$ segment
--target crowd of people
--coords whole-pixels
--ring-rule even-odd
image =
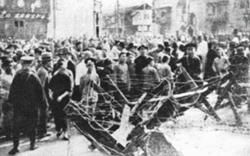
[[[56,127],[57,137],[63,136],[63,140],[69,140],[68,132],[67,117],[63,109],[68,104],[71,99],[86,105],[86,111],[89,113],[94,113],[98,99],[98,94],[90,84],[94,83],[101,87],[112,95],[113,86],[105,80],[111,79],[128,100],[134,100],[139,97],[143,92],[147,92],[159,85],[162,80],[167,79],[173,82],[177,70],[181,65],[197,85],[201,85],[205,82],[209,82],[214,78],[222,77],[231,70],[248,79],[249,64],[250,58],[249,41],[248,37],[236,37],[225,42],[219,42],[214,39],[207,40],[204,36],[197,36],[188,41],[183,38],[176,39],[171,37],[165,39],[155,38],[148,38],[139,41],[134,38],[116,38],[104,37],[100,39],[89,39],[84,38],[78,39],[71,38],[60,41],[55,41],[51,39],[38,41],[34,39],[28,42],[19,40],[7,39],[0,42],[1,69],[0,72],[0,128],[1,134],[13,139],[14,147],[8,154],[17,154],[18,150],[20,134],[26,132],[30,140],[30,150],[36,149],[35,143],[36,137],[41,138],[48,136],[47,129],[47,123],[50,118],[48,114],[51,112]]]

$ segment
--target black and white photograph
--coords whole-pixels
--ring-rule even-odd
[[[250,156],[250,0],[0,0],[0,156],[182,156]]]

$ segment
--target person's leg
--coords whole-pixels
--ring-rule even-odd
[[[55,127],[55,128],[57,132],[57,137],[60,137],[61,133],[62,135],[62,130],[60,124],[60,116],[59,112],[60,113],[59,111],[60,107],[59,109],[59,104],[56,100],[56,99],[55,97],[52,101],[52,115],[54,119]]]
[[[13,111],[12,107],[9,102],[5,101],[3,105],[4,110],[3,108],[2,124],[4,133],[7,139],[10,139],[12,135],[12,127]]]
[[[57,137],[61,137],[60,136],[62,133],[61,123],[60,119],[60,115],[58,111],[59,110],[54,110],[53,113],[55,126],[57,133]]]
[[[40,111],[39,116],[38,132],[38,136],[41,138],[45,136],[47,132],[47,112],[46,108],[45,110],[43,109],[38,110]]]
[[[13,121],[13,149],[9,151],[10,156],[11,155],[14,155],[19,152],[19,148],[18,150],[19,144],[20,130],[22,122],[22,118],[24,117],[14,114]]]
[[[67,116],[62,110],[60,117],[61,115],[60,119],[61,127],[63,131],[64,134],[63,139],[64,140],[68,140],[69,139],[68,128],[67,120]]]
[[[38,111],[35,111],[29,114],[31,115],[27,116],[26,116],[27,132],[27,136],[29,137],[30,141],[30,150],[32,150],[36,149],[35,143],[36,137],[36,131],[38,119]]]
[[[79,86],[75,86],[74,89],[72,97],[73,100],[79,102],[81,99],[80,88],[79,90],[80,87]]]

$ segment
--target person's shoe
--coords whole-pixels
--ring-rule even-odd
[[[64,135],[63,140],[67,141],[68,140],[69,140],[68,132],[64,132]]]
[[[30,146],[30,150],[32,151],[38,148],[38,146],[33,145],[35,146]]]
[[[92,151],[93,151],[97,148],[92,144],[87,147]]]
[[[242,106],[240,105],[235,105],[237,109],[238,108],[242,108]]]
[[[43,134],[39,134],[37,138],[40,139],[50,136],[51,136],[51,133],[45,133]]]
[[[69,138],[64,136],[62,140],[68,141],[69,139]]]
[[[19,149],[18,148],[13,148],[11,151],[10,150],[8,154],[10,155],[14,155],[19,152]]]
[[[63,131],[61,131],[57,132],[57,136],[56,134],[57,138],[61,136],[62,132]]]

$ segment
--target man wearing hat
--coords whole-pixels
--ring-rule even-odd
[[[110,53],[111,53],[109,56],[110,58],[116,61],[119,59],[119,55],[123,50],[125,47],[125,46],[124,42],[119,42],[115,45],[114,45]]]
[[[145,68],[147,65],[147,57],[148,47],[144,45],[142,45],[138,47],[139,53],[140,51],[140,56],[138,56],[135,60],[135,71],[137,79],[137,84],[139,91],[142,87],[143,83],[140,81],[143,79],[143,75],[142,71],[144,67]]]
[[[11,44],[6,47],[4,53],[5,51],[5,55],[12,55],[17,48],[18,47],[14,44]]]
[[[43,52],[41,56],[41,67],[38,69],[37,74],[43,86],[46,96],[48,103],[51,104],[51,100],[49,96],[49,90],[48,88],[49,82],[51,78],[51,72],[53,67],[52,60],[52,54],[48,52]],[[38,136],[39,138],[43,138],[43,137],[47,136],[47,128],[46,130],[47,122],[47,110],[40,109],[39,112],[39,117],[38,132]]]
[[[67,69],[68,69],[72,72],[73,76],[73,80],[75,79],[76,71],[76,67],[74,62],[70,59],[71,53],[69,47],[64,47],[60,49],[58,55],[60,58],[65,60],[67,64]],[[54,66],[54,72],[57,71],[58,67],[58,66],[56,63]]]
[[[237,54],[233,55],[232,54],[230,58],[229,59],[229,60],[232,66],[231,69],[234,73],[238,73],[242,76],[246,76],[246,77],[248,76],[249,62],[248,58],[246,57],[244,52],[244,48],[243,46],[239,46],[237,49]]]
[[[11,57],[12,57],[13,53],[11,50],[3,50],[2,52],[2,56]]]
[[[14,68],[15,68],[16,71],[18,71],[22,69],[22,65],[21,60],[22,57],[26,55],[25,54],[23,50],[19,49],[16,51],[15,59],[16,63]]]
[[[129,75],[128,66],[126,62],[127,58],[126,53],[123,53],[123,52],[119,54],[119,60],[114,66],[114,80],[118,87],[123,93],[124,95],[128,95],[128,92],[130,88],[130,79]]]
[[[158,44],[157,49],[148,53],[149,56],[153,57],[156,63],[160,63],[160,59],[161,61],[160,57],[162,56],[162,53],[164,53],[164,46],[162,44]]]
[[[236,52],[236,48],[238,47],[238,44],[232,41],[230,41],[229,44],[229,48],[226,53],[229,58],[230,58],[232,54],[233,56]]]
[[[75,86],[74,91],[72,97],[72,99],[76,101],[80,101],[81,100],[81,96],[79,91],[81,90],[79,90],[80,84],[80,78],[87,73],[87,68],[85,62],[86,59],[93,57],[93,53],[87,49],[82,52],[81,53],[80,62],[76,65],[76,69]]]
[[[111,92],[113,88],[113,87],[109,82],[109,78],[108,80],[107,76],[112,77],[112,76],[114,72],[112,68],[112,64],[113,64],[112,60],[110,58],[106,58],[103,63],[104,64],[104,68],[100,70],[98,70],[98,73],[101,81],[100,85],[105,91],[110,93],[112,96],[112,92]]]
[[[31,68],[31,64],[34,59],[34,57],[25,56],[21,58],[22,62],[22,69],[15,76],[12,83],[9,94],[9,101],[13,107],[13,141],[14,147],[8,154],[13,155],[18,152],[20,132],[22,129],[26,130],[28,136],[30,140],[30,150],[36,149],[35,143],[38,114],[39,109],[47,109],[47,103],[42,84],[41,84],[40,80],[36,74]]]
[[[85,62],[87,69],[87,73],[81,77],[80,82],[80,91],[82,99],[83,105],[85,105],[88,113],[93,114],[94,112],[95,107],[98,100],[98,94],[93,88],[91,84],[92,83],[96,83],[94,84],[100,85],[100,79],[98,74],[97,74],[95,69],[96,61],[94,58],[87,58],[85,61]]]
[[[1,75],[0,76],[0,128],[7,138],[10,138],[11,134],[12,118],[13,114],[12,111],[12,107],[8,101],[8,96],[10,88],[11,85],[15,74],[15,72],[13,69],[13,64],[12,66],[13,60],[10,58],[6,58],[4,59],[1,67],[2,67],[3,71]]]
[[[204,71],[204,80],[206,81],[207,79],[215,77],[217,75],[215,71],[213,69],[213,63],[215,59],[217,56],[216,50],[218,46],[218,42],[215,40],[210,43],[210,48],[206,56],[206,61]]]
[[[131,98],[133,98],[135,94],[133,94],[137,91],[135,89],[137,85],[135,69],[135,54],[131,52],[128,52],[127,55],[127,62],[126,62],[128,66],[128,70],[130,78],[131,86],[130,92],[129,93]]]
[[[166,55],[169,56],[169,63],[168,63],[171,68],[172,73],[173,72],[178,68],[176,63],[178,60],[178,52],[177,54],[178,45],[174,43],[173,46],[175,48],[167,47],[165,49],[165,54],[164,53],[161,57],[161,61],[164,59],[162,58],[166,56]]]
[[[231,55],[229,59],[230,64],[231,63],[230,67],[230,71],[231,71],[236,75],[236,79],[238,82],[249,83],[249,66],[250,64],[248,59],[244,52],[244,48],[241,44],[237,49],[237,53],[235,55]],[[243,99],[236,96],[233,96],[234,101],[237,101],[236,105],[239,109],[241,106],[241,104]],[[249,94],[246,92],[248,92],[246,88],[244,88],[240,90],[238,94]]]
[[[75,43],[75,49],[78,54],[81,52],[82,52],[83,49],[82,42],[78,41]]]
[[[195,52],[196,44],[190,43],[189,42],[186,46],[186,55],[178,61],[178,63],[182,63],[182,65],[186,70],[191,77],[195,80],[197,84],[202,84],[201,77],[201,62],[198,56],[195,55]]]
[[[139,53],[137,49],[137,45],[133,43],[129,43],[128,48],[127,46],[127,51],[132,52],[133,53],[135,57],[139,56]]]
[[[40,48],[35,48],[34,51],[35,60],[33,62],[31,66],[37,71],[41,65],[41,55],[44,51]]]
[[[245,37],[241,40],[241,43],[240,43],[244,48],[244,52],[247,57],[248,57],[248,58],[250,62],[250,56],[249,43],[249,39]]]
[[[95,48],[96,46],[96,40],[93,38],[92,37],[89,41],[88,48]]]

